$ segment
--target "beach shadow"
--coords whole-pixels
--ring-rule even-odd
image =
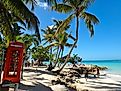
[[[95,84],[92,86],[86,86],[89,87],[97,89],[121,89],[121,84],[110,83],[100,82],[93,81],[89,81],[89,82],[94,83],[98,83],[100,85],[95,85]],[[101,84],[105,85],[109,85],[107,86],[101,86]]]
[[[43,77],[40,78],[34,78],[36,81],[36,83],[40,83],[37,81],[41,81],[40,80],[44,82],[44,83],[51,84],[51,83],[52,82],[48,81],[49,80]]]
[[[24,69],[24,72],[33,72],[40,73],[40,75],[43,74],[55,75],[57,74],[51,73],[53,72],[39,70],[31,69]]]
[[[20,82],[19,89],[22,90],[35,91],[53,91],[51,88],[44,85],[40,83],[34,83],[34,86],[29,85],[25,85],[21,83]]]
[[[31,76],[37,76],[42,75],[42,73],[39,73],[35,74],[31,74]],[[24,75],[24,77],[30,77],[30,75]]]
[[[20,83],[19,85],[19,89],[24,90],[26,90],[34,88],[36,86],[27,85]]]
[[[121,83],[121,81],[117,81],[120,83]]]
[[[121,84],[109,83],[101,82],[91,81],[89,81],[93,83],[104,84],[111,85],[115,85],[121,87]]]
[[[33,79],[40,80],[49,80],[47,79],[46,79],[42,77],[43,78],[35,78]]]
[[[32,82],[32,80],[41,81],[48,81],[48,79],[42,78],[44,77],[38,78],[34,77],[36,78],[24,79],[21,80],[23,81]],[[35,83],[34,82],[34,84],[35,84]]]
[[[88,76],[87,80],[88,79],[105,79],[104,75],[103,77],[101,77],[97,78],[99,77]],[[79,78],[85,78],[83,75]]]
[[[117,91],[118,90],[119,91],[118,89],[120,89],[121,89],[121,87],[115,87],[103,86],[86,86],[92,88],[98,89],[102,90],[100,89],[111,89],[108,91],[113,91],[115,90],[113,89],[117,89],[117,90],[114,91]]]

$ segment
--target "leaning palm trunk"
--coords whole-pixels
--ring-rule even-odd
[[[52,67],[48,70],[50,71],[55,68],[58,62],[59,57],[61,50],[60,48],[60,51],[58,46],[58,48],[56,58],[57,58],[55,63],[54,66],[50,66]]]
[[[50,64],[48,68],[47,69],[48,71],[52,71],[52,68],[53,70],[58,62],[58,59],[56,59],[56,61],[53,67],[52,62],[50,62]],[[58,57],[59,47],[58,47],[57,51],[56,58]]]
[[[64,57],[63,56],[64,48],[62,48],[61,57],[60,58]],[[61,61],[58,65],[59,69],[61,66]]]
[[[59,47],[60,46],[58,46],[56,58],[56,61],[53,67],[53,70],[55,68],[58,62],[58,58],[60,57],[58,57],[60,52]]]
[[[52,67],[52,61],[50,60],[49,68],[50,67]],[[51,51],[53,50],[51,46],[50,53],[50,54],[54,53]]]
[[[62,49],[60,48],[57,59],[57,63],[59,64],[59,60],[60,54]],[[55,68],[57,64],[56,64],[54,68]]]
[[[65,60],[64,64],[62,66],[57,72],[58,73],[60,73],[65,66],[68,61],[71,54],[73,50],[77,43],[78,39],[78,35],[79,23],[79,19],[77,15],[76,18],[77,19],[76,22],[76,39],[70,50],[68,55]]]

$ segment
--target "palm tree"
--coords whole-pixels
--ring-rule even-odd
[[[4,37],[6,41],[6,46],[8,46],[10,42],[10,41],[14,41],[14,42],[18,39],[16,38],[20,36],[24,33],[20,31],[22,30],[20,29],[25,30],[24,28],[20,26],[16,23],[13,23],[13,27],[11,31],[10,31],[8,35],[4,35]]]
[[[43,45],[48,44],[46,43],[50,44],[54,41],[53,36],[55,32],[55,29],[54,24],[53,26],[49,27],[51,26],[47,26],[47,28],[45,30],[43,29],[40,30],[44,33],[43,35],[43,39],[41,40],[45,42],[44,43]],[[54,59],[53,48],[52,47],[48,49],[50,50],[50,51],[48,55],[49,61],[50,62],[48,67],[47,70],[53,69],[52,68],[52,63]]]
[[[57,46],[58,47],[57,56],[57,61],[58,63],[59,59],[63,57],[63,54],[65,47],[69,47],[69,48],[73,46],[73,44],[69,43],[68,44],[68,39],[73,37],[69,34],[65,32],[61,33],[59,33],[57,37],[56,41],[53,45]],[[55,64],[54,68],[56,66]],[[70,36],[71,36],[71,37],[70,38]],[[75,45],[75,47],[76,47],[76,46]]]
[[[32,35],[24,34],[25,35],[18,36],[16,40],[23,43],[24,45],[24,52],[25,50],[24,55],[22,68],[21,79],[23,79],[23,70],[24,62],[28,60],[30,57],[31,52],[30,54],[31,50],[30,48],[33,44],[35,47],[39,45],[39,41],[36,35]]]
[[[0,3],[0,32],[4,34],[5,35],[7,35],[11,33],[8,31],[13,31],[12,28],[13,27],[14,27],[12,23],[15,22],[17,22],[18,24],[18,22],[25,26],[25,28],[32,29],[34,28],[36,34],[36,36],[37,34],[40,41],[39,27],[38,29],[39,22],[38,18],[34,15],[34,13],[30,11],[26,4],[29,4],[29,7],[31,3],[31,10],[34,10],[34,8],[37,3],[37,1],[35,0],[1,0]],[[57,0],[46,0],[42,1],[39,2],[46,2],[50,5],[58,3],[55,1]]]
[[[63,32],[60,32],[55,36],[53,42],[48,46],[53,47],[57,47],[56,59],[55,66],[54,64],[53,69],[59,61],[60,58],[62,58],[64,50],[64,47],[70,47],[73,45],[67,42],[69,38],[73,39],[74,40],[76,39],[72,36],[71,35],[71,34],[66,33],[66,30],[68,30],[70,26],[69,24],[68,26],[66,26],[64,30],[61,31]],[[55,28],[57,32],[57,30],[58,26],[63,22],[61,21],[54,20],[54,22],[56,22],[55,26],[57,27]],[[53,39],[53,36],[52,37]]]
[[[42,65],[42,62],[47,59],[48,59],[48,53],[49,55],[48,48],[47,47],[39,46],[37,47],[33,47],[32,50],[32,57],[33,59],[37,60],[37,62],[38,66]]]
[[[43,36],[44,38],[41,40],[45,42],[44,43],[43,45],[44,45],[48,43],[52,43],[54,39],[53,40],[53,36],[55,32],[55,31],[54,27],[50,28],[48,25],[47,28],[45,30],[43,29],[40,30],[44,33]]]
[[[21,34],[20,31],[21,28],[23,28],[16,23],[18,22],[24,25],[25,27],[25,23],[18,17],[17,17],[12,13],[7,10],[1,2],[0,3],[0,14],[1,12],[0,17],[0,31],[2,35],[3,35],[7,42],[7,45],[9,45],[9,41],[15,39],[15,36]]]
[[[69,58],[69,62],[73,64],[73,66],[76,66],[77,67],[76,63],[77,65],[77,63],[82,61],[82,58],[79,57],[78,54],[73,54],[73,56]]]
[[[17,23],[19,22],[23,24],[25,24],[23,25],[29,29],[33,29],[34,27],[35,31],[35,32],[38,36],[38,37],[40,41],[39,27],[38,29],[39,22],[38,18],[34,15],[35,14],[31,12],[23,2],[22,0],[2,0],[0,3],[0,14],[1,12],[0,17],[0,26],[1,24],[0,29],[3,33],[5,31],[8,35],[10,32],[8,31],[12,31],[12,27],[14,27],[13,24],[13,22],[17,22]]]
[[[30,48],[32,45],[36,47],[39,45],[39,41],[36,35],[23,34],[25,35],[18,36],[17,41],[24,43],[25,53],[24,59],[27,60],[30,56],[31,55],[27,56],[27,54],[32,54],[30,53],[31,51],[30,52],[31,48]]]
[[[91,38],[94,34],[94,32],[93,25],[98,23],[99,21],[94,15],[87,12],[86,11],[86,10],[88,7],[93,1],[94,0],[65,0],[65,2],[63,3],[57,4],[57,5],[52,7],[52,9],[53,9],[59,12],[64,13],[71,13],[71,15],[62,23],[58,29],[58,32],[57,30],[56,34],[62,30],[66,25],[68,25],[73,18],[76,18],[76,39],[73,45],[70,50],[68,55],[63,65],[58,72],[59,72],[63,69],[67,62],[69,58],[69,57],[71,54],[75,45],[76,45],[78,40],[79,24],[79,18],[83,19],[84,20],[86,25],[87,25],[87,27],[91,33]]]

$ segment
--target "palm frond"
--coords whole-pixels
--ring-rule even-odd
[[[87,7],[92,4],[95,0],[82,0],[82,4],[80,5]]]
[[[54,5],[52,4],[57,5],[57,0],[43,0],[49,4],[47,5]]]
[[[75,41],[76,40],[70,33],[68,37],[74,40]]]
[[[65,29],[70,23],[74,17],[74,15],[72,13],[70,16],[63,21],[57,29],[56,33],[55,34],[56,37],[57,33],[62,32],[64,29],[65,31]]]
[[[66,43],[65,46],[68,47],[72,47],[73,45],[74,44]],[[75,49],[77,47],[75,44]]]
[[[85,11],[86,7],[82,6],[78,7],[78,8],[75,13],[76,13],[76,15],[77,17]]]
[[[14,17],[13,15],[14,19],[14,21],[18,22],[26,28],[26,25],[23,19],[21,19],[18,15],[17,17],[14,13]]]
[[[35,10],[34,9],[37,4],[37,1],[35,0],[21,0],[23,1],[27,4],[30,4],[31,6],[31,10]]]
[[[45,45],[49,42],[47,41],[45,41],[45,43],[42,44]],[[43,39],[43,41],[44,41],[44,40]]]
[[[99,20],[98,19],[95,15],[85,12],[81,14],[83,15],[81,17],[86,20],[90,20],[92,23],[97,24],[99,23]]]
[[[64,4],[57,4],[57,6],[52,6],[52,10],[54,10],[61,13],[70,13],[72,11],[72,7],[68,5]]]
[[[43,29],[40,30],[45,34],[46,34],[46,31]]]
[[[93,15],[89,13],[85,12],[81,14],[83,15],[81,17],[84,19],[88,29],[89,29],[89,30],[91,34],[91,38],[94,34],[94,31],[93,24],[98,24],[99,22],[99,21],[96,16]]]
[[[51,44],[47,46],[47,48],[56,47],[54,46],[59,46],[57,42],[53,42],[55,43],[51,43]]]
[[[13,12],[16,16],[20,16],[20,18],[23,18],[21,19],[26,20],[27,25],[28,23],[28,28],[34,28],[35,29],[35,33],[39,36],[38,37],[40,41],[40,35],[38,25],[39,25],[39,21],[38,18],[34,15],[35,14],[31,12],[25,5],[21,0],[2,0],[2,2],[6,8],[6,9],[11,11],[12,14]]]

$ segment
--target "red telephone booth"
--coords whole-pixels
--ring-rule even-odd
[[[6,58],[4,66],[3,75],[2,82],[8,81],[14,83],[19,83],[20,81],[20,77],[21,69],[23,58],[23,49],[24,51],[23,43],[17,42],[11,42],[9,45],[8,50],[7,48]]]

